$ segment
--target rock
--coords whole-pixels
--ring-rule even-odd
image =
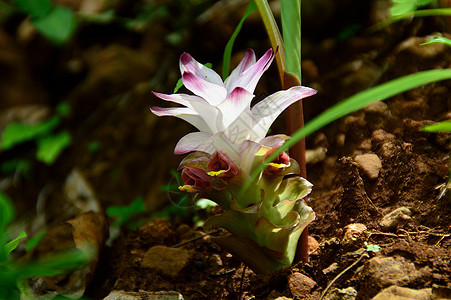
[[[327,275],[327,274],[336,272],[337,271],[339,267],[338,263],[334,262],[336,263],[333,263],[328,267],[322,270],[323,274]]]
[[[318,254],[319,250],[319,244],[317,240],[312,236],[309,235],[308,238],[308,250],[309,254]]]
[[[151,292],[145,291],[133,292],[117,291],[112,291],[107,297],[102,300],[140,300],[144,299],[149,300],[184,300],[183,296],[179,292],[173,291],[167,291]]]
[[[305,153],[306,159],[306,163],[309,164],[315,164],[322,161],[326,158],[326,155],[327,149],[323,147],[318,147],[314,149],[307,149]]]
[[[342,245],[346,247],[346,246],[350,246],[357,243],[361,241],[367,228],[364,224],[358,223],[348,224],[344,229],[344,235],[342,241]]]
[[[293,297],[298,298],[304,299],[310,294],[311,290],[315,287],[316,284],[317,283],[307,276],[301,273],[297,272],[291,274],[288,279],[289,288],[293,296]]]
[[[378,130],[374,130],[372,134],[372,140],[377,143],[381,143],[389,141],[394,141],[396,140],[396,136],[393,134],[387,132],[382,129],[376,129]]]
[[[147,251],[144,256],[141,262],[141,266],[146,268],[150,268],[159,271],[164,274],[172,277],[177,276],[180,272],[189,262],[192,256],[191,252],[187,250],[162,246],[154,246]]]
[[[367,153],[369,154],[364,154],[356,156],[355,160],[358,166],[363,172],[366,176],[372,180],[378,179],[376,178],[378,177],[381,167],[382,169],[382,165],[381,161],[377,155],[372,153]]]
[[[370,104],[369,104],[363,108],[363,111],[367,113],[376,114],[387,117],[390,113],[389,112],[389,108],[387,104],[381,101],[377,101]]]
[[[400,207],[389,213],[385,215],[379,223],[379,224],[383,230],[388,231],[392,230],[402,224],[400,223],[405,223],[411,221],[412,219],[411,217],[412,213],[409,208],[405,207]]]
[[[373,296],[372,300],[420,300],[431,299],[432,292],[432,288],[427,288],[419,290],[412,289],[404,287],[393,285],[383,290],[374,297]]]
[[[356,299],[357,295],[357,293],[356,289],[352,287],[347,287],[349,288],[341,289],[335,288],[322,299],[327,300],[352,300]]]
[[[378,291],[390,285],[406,285],[419,279],[421,273],[416,269],[414,264],[403,257],[374,257],[367,262],[359,276],[363,284],[361,289],[370,293],[370,290],[374,290]]]

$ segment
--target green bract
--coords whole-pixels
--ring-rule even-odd
[[[296,161],[290,158],[284,153],[266,167],[247,191],[243,193],[241,189],[245,181],[250,179],[249,174],[259,165],[273,149],[260,145],[253,162],[251,169],[247,171],[237,167],[231,159],[225,153],[211,155],[203,152],[193,152],[181,162],[182,174],[185,183],[196,187],[201,197],[207,198],[217,203],[225,210],[222,214],[213,216],[208,219],[203,228],[207,230],[217,227],[224,228],[230,233],[226,236],[213,238],[214,241],[235,255],[241,258],[256,272],[266,274],[291,265],[294,259],[299,238],[304,229],[316,217],[312,209],[306,205],[302,199],[310,193],[312,185],[306,180],[296,175],[300,171]],[[198,174],[206,174],[210,177],[204,178]],[[193,169],[197,169],[193,172],[186,172]],[[221,166],[219,171],[216,166]]]

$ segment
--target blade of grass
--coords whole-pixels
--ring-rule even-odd
[[[324,112],[309,122],[301,129],[296,131],[286,143],[266,159],[264,163],[254,170],[250,177],[243,186],[242,191],[244,193],[263,170],[267,163],[275,159],[280,154],[288,149],[301,139],[313,133],[332,122],[361,108],[373,102],[381,101],[401,93],[423,85],[442,80],[451,79],[451,69],[443,69],[439,70],[428,70],[404,76],[376,86],[354,95],[342,101]]]
[[[301,0],[281,0],[281,19],[286,65],[286,71],[295,74],[301,83]]]
[[[256,11],[257,7],[254,1],[252,1],[254,0],[250,1],[249,5],[231,37],[230,38],[226,46],[224,51],[223,62],[223,70],[222,75],[224,81],[227,77],[228,77],[230,69],[230,65],[232,50],[235,41],[244,23],[244,22],[249,15]]]
[[[409,18],[423,17],[438,16],[451,16],[451,8],[439,8],[437,9],[431,9],[419,10],[415,11],[390,17],[379,22],[371,26],[368,30],[370,33],[375,32],[384,28],[393,23]]]
[[[276,54],[276,60],[280,78],[281,83],[284,84],[284,74],[286,70],[285,59],[285,54],[283,40],[271,10],[267,1],[265,0],[254,0],[256,4],[262,19],[272,46],[274,50],[278,48],[278,52]]]

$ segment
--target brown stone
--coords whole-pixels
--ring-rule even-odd
[[[289,283],[289,288],[293,296],[293,297],[297,297],[301,299],[305,299],[310,293],[316,284],[317,283],[307,276],[301,273],[297,272],[292,274],[291,274],[288,279]]]
[[[190,251],[182,249],[166,247],[167,246],[154,246],[147,251],[143,258],[141,265],[142,267],[149,268],[159,271],[164,274],[170,276],[177,276],[183,268],[187,265],[190,260],[192,255]]]

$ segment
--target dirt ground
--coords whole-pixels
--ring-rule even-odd
[[[84,274],[81,286],[62,278],[35,288],[42,294],[55,289],[64,292],[86,290],[85,297],[101,300],[113,291],[143,293],[135,299],[157,299],[157,293],[165,291],[167,299],[218,299],[371,299],[389,299],[394,295],[408,295],[409,299],[451,299],[451,199],[445,185],[448,181],[450,144],[449,134],[420,132],[419,127],[451,118],[451,81],[429,84],[367,107],[333,123],[307,138],[307,147],[326,154],[308,165],[307,174],[314,187],[307,201],[316,213],[316,219],[310,226],[310,255],[308,263],[300,263],[270,275],[257,275],[236,258],[209,240],[210,236],[223,235],[223,231],[205,232],[192,220],[195,213],[191,204],[179,202],[181,194],[161,188],[175,183],[170,171],[175,170],[182,158],[173,154],[173,148],[180,137],[193,129],[177,118],[159,118],[151,114],[148,106],[162,104],[150,91],[171,93],[179,77],[178,58],[185,50],[201,61],[220,67],[224,45],[247,5],[212,5],[211,1],[189,1],[190,8],[177,6],[173,1],[151,1],[153,8],[165,7],[170,15],[157,17],[140,31],[131,31],[118,24],[83,24],[68,45],[55,47],[36,33],[22,33],[23,18],[9,19],[0,30],[0,66],[9,72],[0,73],[0,101],[1,128],[13,120],[31,121],[50,115],[59,102],[66,101],[72,110],[61,126],[72,134],[72,144],[52,166],[34,160],[35,147],[28,144],[0,153],[2,162],[25,157],[33,162],[29,174],[6,173],[1,176],[1,189],[15,201],[18,224],[26,224],[30,237],[46,228],[59,227],[36,252],[55,249],[71,228],[61,229],[64,222],[90,210],[100,213],[83,221],[94,237],[100,248],[97,267]],[[317,89],[319,93],[304,102],[306,122],[339,101],[371,86],[418,71],[451,67],[451,48],[440,44],[421,46],[432,35],[448,36],[448,18],[421,18],[399,22],[372,34],[365,29],[386,16],[388,1],[378,0],[365,2],[344,1],[321,1],[324,9],[308,3],[305,10],[314,14],[305,16],[303,48],[303,84]],[[141,225],[133,229],[111,227],[106,243],[107,224],[102,212],[112,205],[127,205],[139,195],[145,200],[146,212],[136,217]],[[261,22],[256,15],[248,20],[237,42],[233,63],[238,62],[245,50],[251,46],[259,57],[269,46]],[[257,100],[279,89],[276,70],[273,65],[263,77],[255,92]],[[126,17],[133,17],[137,7],[144,8],[145,0],[134,6],[118,0],[116,11]],[[284,119],[281,115],[271,131],[284,132]],[[197,218],[204,221],[208,214],[204,211],[197,211]],[[97,150],[90,148],[94,141],[99,146]],[[316,9],[324,13],[315,19]],[[380,251],[370,251],[376,244]]]

